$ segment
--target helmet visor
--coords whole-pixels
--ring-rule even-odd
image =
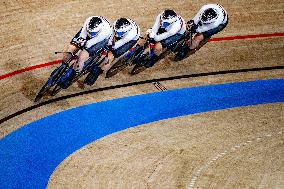
[[[127,32],[116,32],[116,37],[123,38],[126,33]]]
[[[88,32],[90,38],[91,37],[92,38],[97,36],[99,32],[99,31],[95,32]]]
[[[171,23],[167,21],[163,21],[162,24],[162,28],[167,28]]]

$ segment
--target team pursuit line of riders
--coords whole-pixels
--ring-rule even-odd
[[[93,85],[99,76],[105,72],[107,77],[111,76],[117,73],[122,65],[134,65],[132,74],[138,73],[138,69],[151,67],[164,56],[161,56],[166,52],[174,53],[176,60],[181,60],[195,52],[201,47],[208,42],[211,37],[224,29],[228,23],[228,15],[225,9],[220,4],[205,4],[192,19],[186,22],[183,18],[174,11],[169,9],[165,10],[157,16],[154,24],[151,28],[147,30],[145,35],[141,36],[139,27],[132,19],[126,18],[119,18],[112,24],[105,18],[101,16],[94,16],[87,18],[79,32],[73,38],[63,53],[62,64],[65,64],[65,71],[55,80],[54,75],[58,74],[58,69],[52,72],[47,85],[50,87],[56,84],[57,88],[62,89],[68,88],[75,80],[78,81],[79,76],[86,74],[88,70],[88,75],[82,84]],[[60,91],[55,89],[54,94]]]

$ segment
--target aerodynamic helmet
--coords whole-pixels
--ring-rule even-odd
[[[98,35],[98,34],[102,29],[103,25],[103,21],[101,17],[97,16],[95,16],[91,18],[87,24],[87,30],[88,36],[92,38]]]
[[[205,10],[201,17],[201,20],[202,24],[209,24],[213,22],[213,21],[217,19],[218,15],[216,10],[212,8],[208,8],[210,9]]]
[[[115,22],[114,27],[114,29],[116,37],[123,38],[127,32],[131,30],[132,29],[132,25],[130,21],[126,18],[120,18]]]
[[[162,21],[161,26],[162,28],[166,28],[172,24],[172,23],[176,22],[178,18],[176,13],[175,12],[175,11],[168,9],[164,11],[161,16],[161,23]]]

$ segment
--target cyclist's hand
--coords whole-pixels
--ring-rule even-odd
[[[148,35],[152,32],[152,28],[151,28],[146,31],[146,35]]]
[[[110,51],[114,50],[113,49],[113,45],[107,45],[107,49]]]
[[[154,39],[154,38],[149,37],[148,40],[149,43],[155,44],[156,42]]]
[[[150,37],[148,38],[154,38],[156,34],[154,32],[150,32],[148,36]]]
[[[188,31],[192,31],[193,32],[197,29],[197,25],[195,24],[193,20],[189,20],[187,23],[186,27]]]
[[[85,45],[86,41],[86,39],[79,37],[76,42],[80,47],[83,47]]]

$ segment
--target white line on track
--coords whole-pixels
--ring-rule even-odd
[[[196,171],[195,170],[194,174],[193,174],[188,186],[188,189],[193,189],[196,183],[198,178],[201,176],[202,172],[206,171],[210,166],[211,165],[219,159],[230,153],[235,152],[236,150],[246,146],[250,144],[257,143],[255,142],[260,142],[267,137],[272,137],[273,135],[269,133],[270,134],[265,134],[264,136],[255,138],[255,139],[248,140],[244,143],[239,144],[234,146],[235,147],[231,147],[229,151],[226,150],[214,156],[210,159]],[[284,132],[281,131],[276,134],[280,135]]]

